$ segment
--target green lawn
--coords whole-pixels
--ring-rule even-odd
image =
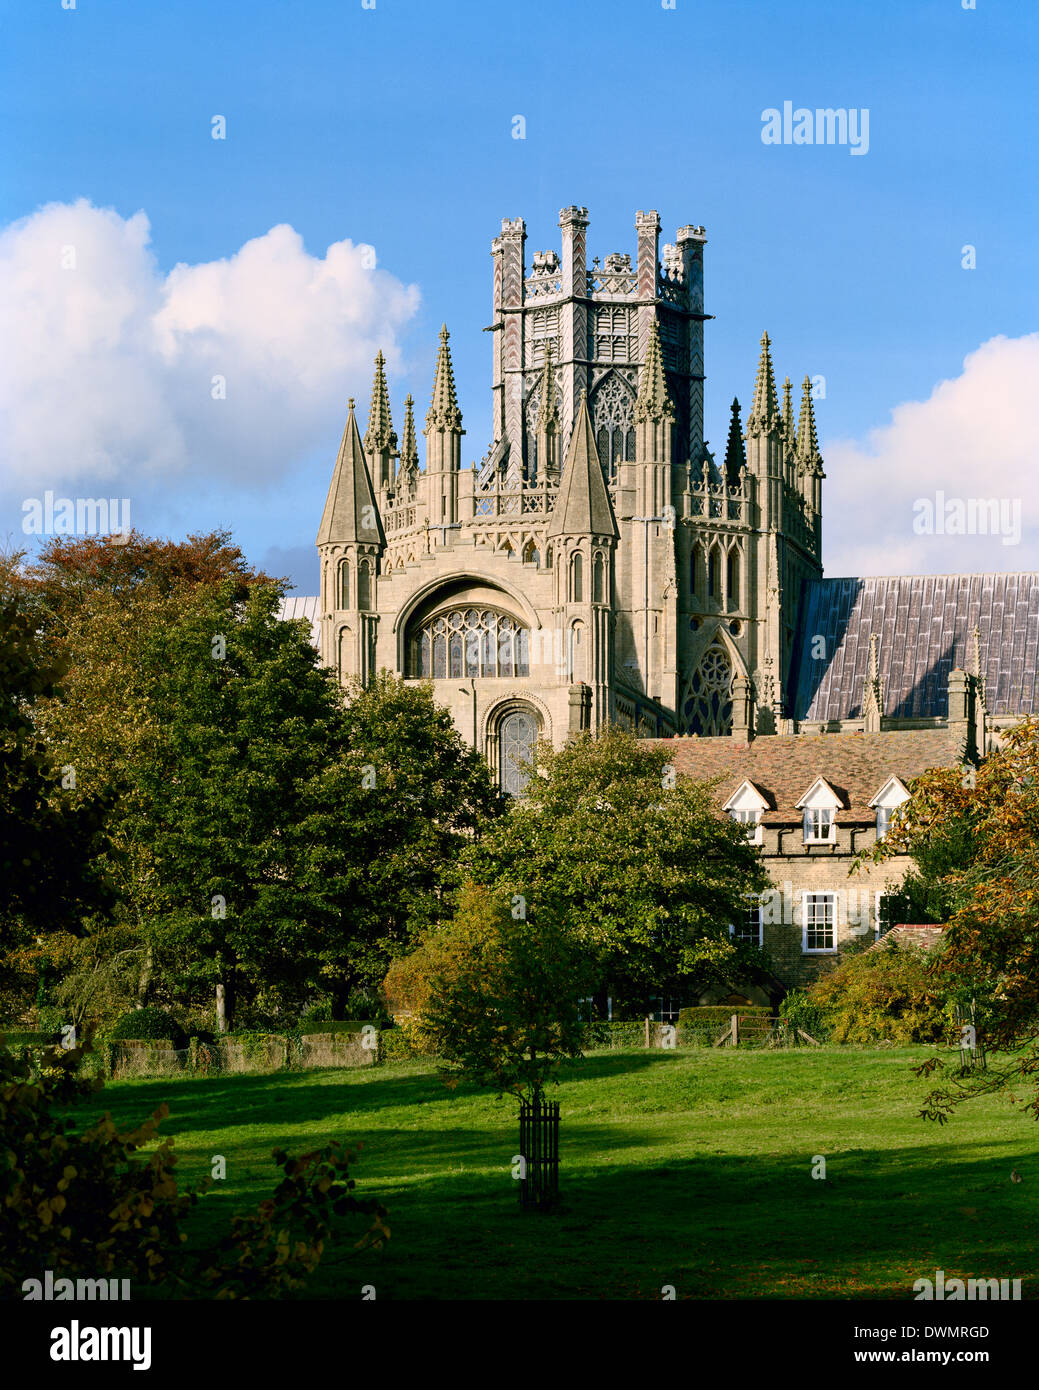
[[[191,1225],[217,1222],[270,1192],[276,1174],[269,1153],[278,1145],[299,1153],[336,1136],[365,1146],[356,1171],[358,1196],[378,1195],[389,1208],[392,1239],[384,1252],[353,1252],[346,1228],[311,1282],[308,1297],[360,1298],[362,1285],[374,1284],[378,1299],[537,1299],[660,1298],[663,1285],[674,1285],[678,1298],[910,1298],[914,1278],[935,1276],[1022,1277],[1024,1298],[1035,1297],[1032,1250],[1039,1186],[1035,1123],[996,1100],[975,1101],[943,1129],[916,1118],[925,1085],[909,1071],[925,1049],[819,1051],[620,1051],[595,1053],[565,1069],[551,1097],[561,1101],[562,1210],[552,1215],[521,1212],[510,1170],[517,1143],[515,1105],[463,1086],[449,1092],[427,1064],[404,1063],[366,1070],[115,1083],[93,1099],[89,1112],[108,1107],[118,1122],[138,1121],[165,1099],[173,1112],[161,1129],[176,1137],[181,1182],[203,1178],[215,1153],[226,1157],[228,1178],[203,1199]],[[813,1154],[827,1159],[827,1182],[810,1177]]]

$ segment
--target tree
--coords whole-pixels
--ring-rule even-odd
[[[315,806],[323,809],[322,787],[327,765],[344,751],[342,700],[332,672],[320,668],[305,625],[278,619],[279,590],[257,585],[239,602],[233,583],[227,582],[195,604],[174,626],[152,635],[147,663],[154,674],[148,696],[160,733],[141,774],[148,843],[155,867],[149,932],[167,960],[179,959],[181,987],[212,981],[227,1006],[222,1022],[232,1020],[239,987],[272,983],[300,987],[315,976],[319,953],[333,926],[326,908],[329,896],[309,834]]]
[[[143,930],[152,899],[154,866],[143,830],[148,820],[139,775],[156,742],[158,727],[149,698],[151,637],[173,625],[221,580],[230,580],[239,599],[266,577],[253,571],[225,532],[193,536],[182,542],[145,538],[134,531],[124,545],[99,537],[54,537],[31,563],[20,553],[0,557],[0,593],[17,603],[32,629],[42,659],[61,673],[34,702],[33,722],[55,765],[63,769],[61,798],[71,813],[89,815],[92,807],[104,807],[104,833],[93,843],[93,873],[112,888],[106,911],[90,912],[73,925],[80,936],[65,962],[64,978],[55,984],[50,968],[45,971],[65,1014],[77,1023],[88,1015],[110,1023],[135,999],[144,999],[152,982],[151,956]],[[22,987],[22,999],[12,998],[12,1013],[23,1011],[31,999],[44,1003],[44,969],[50,959],[38,949],[40,991],[24,970],[32,953],[29,941],[14,959],[0,961],[0,976]]]
[[[40,700],[55,696],[66,666],[43,650],[31,611],[22,596],[7,589],[0,603],[0,940],[7,946],[25,926],[51,931],[63,928],[75,930],[79,914],[105,901],[105,883],[94,862],[106,811],[101,797],[74,799],[70,794],[74,786],[73,770],[60,764],[40,733],[38,713]]]
[[[596,737],[581,735],[559,750],[543,747],[523,798],[469,850],[465,866],[474,880],[525,898],[529,911],[563,923],[597,965],[601,983],[639,1012],[660,989],[698,989],[710,982],[754,975],[766,965],[762,951],[732,941],[727,924],[743,919],[747,893],[763,889],[768,883],[756,849],[746,843],[745,832],[717,810],[710,785],[674,776],[667,749],[641,741],[612,726]]]
[[[400,997],[402,985],[413,1003],[420,1035],[453,1073],[497,1090],[539,1101],[546,1082],[562,1057],[580,1057],[584,1034],[579,1003],[594,983],[594,967],[574,936],[548,909],[525,918],[507,898],[482,885],[468,884],[461,890],[454,918],[428,932],[418,952],[417,972],[405,961],[391,968],[386,985],[388,995]]]
[[[906,853],[918,864],[929,866],[950,910],[940,949],[935,952],[931,969],[935,984],[972,1019],[988,1051],[1005,1054],[1003,1062],[983,1069],[969,1065],[957,1068],[951,1079],[928,1095],[922,1115],[943,1122],[961,1102],[979,1093],[1029,1094],[1024,1108],[1039,1118],[1039,946],[1039,719],[1032,717],[1008,732],[1003,747],[989,756],[980,768],[934,770],[913,781],[911,798],[871,856],[879,861]],[[921,1067],[921,1074],[934,1075],[947,1067],[939,1057]]]
[[[307,823],[317,867],[340,925],[322,950],[322,977],[340,1009],[352,987],[376,991],[392,958],[410,949],[426,927],[451,913],[450,891],[458,886],[457,862],[461,853],[500,813],[500,800],[483,759],[460,738],[447,711],[434,703],[431,685],[410,683],[383,672],[366,687],[355,683],[348,692],[343,728],[347,751],[327,768],[320,807]]]

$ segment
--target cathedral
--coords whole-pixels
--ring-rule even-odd
[[[519,793],[536,743],[615,723],[667,744],[680,774],[719,778],[720,809],[747,823],[783,899],[776,922],[759,902],[732,932],[769,946],[788,982],[808,979],[860,924],[845,900],[850,860],[885,828],[912,777],[930,766],[975,765],[1009,725],[1039,708],[1039,574],[997,574],[823,579],[821,559],[823,461],[819,452],[811,380],[804,377],[797,411],[789,377],[778,390],[766,333],[747,413],[734,398],[724,456],[713,455],[703,439],[705,230],[686,224],[662,247],[657,212],[636,213],[634,250],[587,259],[588,210],[571,205],[560,212],[561,247],[525,255],[525,222],[506,219],[492,245],[491,374],[494,433],[481,463],[461,467],[463,426],[446,326],[441,331],[421,461],[414,402],[406,397],[398,436],[381,352],[363,435],[352,399],[319,527],[320,597],[286,599],[284,617],[309,617],[322,658],[345,681],[385,670],[429,682],[465,738],[485,755],[504,792]],[[884,884],[865,874],[870,930],[878,931]]]

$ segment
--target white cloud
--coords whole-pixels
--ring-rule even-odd
[[[240,486],[277,481],[314,447],[335,448],[349,390],[370,382],[374,353],[381,346],[391,367],[399,363],[399,335],[418,307],[419,291],[370,264],[370,249],[346,240],[331,245],[322,259],[308,254],[297,231],[283,224],[246,243],[227,259],[195,265],[179,264],[164,276],[149,246],[151,225],[143,210],[129,218],[80,200],[73,204],[50,204],[0,231],[0,313],[8,346],[0,371],[0,446],[4,452],[3,482],[12,495],[40,495],[47,487],[70,493],[99,486],[122,495],[196,482]],[[226,400],[212,399],[214,376],[226,379]]]
[[[994,337],[966,357],[961,375],[938,383],[927,400],[902,403],[893,410],[890,423],[871,431],[864,442],[836,439],[825,442],[824,545],[828,575],[963,572],[1039,569],[1039,332],[1018,338]],[[916,534],[913,521],[925,513],[917,504],[928,498],[933,508],[940,493],[947,508],[976,499],[995,499],[1003,505],[1007,526],[997,534]],[[1014,505],[1019,499],[1020,543],[1004,545],[1002,536],[1013,532]]]

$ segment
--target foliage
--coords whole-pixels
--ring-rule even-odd
[[[967,1013],[972,1007],[988,1053],[1005,1053],[1005,1060],[988,1068],[962,1067],[930,1093],[921,1114],[942,1123],[960,1103],[981,1093],[999,1092],[1023,1103],[1026,1110],[1039,1119],[1039,931],[1039,718],[1031,717],[1006,733],[1003,745],[974,770],[949,769],[931,772],[913,782],[913,798],[875,854],[879,858],[908,853],[919,864],[933,864],[935,877],[950,910],[941,949],[934,963],[935,987]],[[937,1056],[924,1065],[927,1076],[941,1072],[947,1065]]]
[[[890,937],[882,939],[879,947],[843,961],[835,969],[806,989],[807,1000],[819,1007],[830,1039],[838,1043],[874,1043],[880,1041],[900,1043],[949,1042],[948,1018],[944,1010],[944,1000],[931,973],[929,954],[918,946],[899,944]]]
[[[754,1019],[770,1019],[773,1012],[769,1006],[724,1005],[692,1006],[680,1010],[677,1021],[679,1025],[716,1024],[720,1026],[729,1023],[733,1014],[737,1015],[740,1021]]]
[[[33,611],[20,593],[9,593],[0,602],[0,945],[18,941],[18,924],[49,931],[74,926],[81,912],[104,902],[106,884],[95,863],[105,808],[103,799],[70,797],[69,774],[48,746],[38,727],[39,702],[56,695],[67,664],[49,654],[41,641]]]
[[[494,1088],[499,1095],[507,1091],[537,1098],[560,1059],[580,1055],[584,1037],[578,999],[590,989],[590,970],[581,947],[549,912],[541,910],[530,920],[515,917],[506,899],[479,885],[465,885],[453,920],[429,934],[423,949],[428,986],[416,1022],[425,1041],[445,1063],[447,1072]]]
[[[461,852],[499,812],[499,798],[484,760],[460,738],[448,711],[434,701],[430,684],[410,684],[383,671],[366,686],[351,686],[343,720],[347,752],[329,767],[324,784],[324,802],[309,824],[318,872],[327,877],[329,898],[339,915],[339,929],[322,948],[321,986],[332,993],[338,1016],[357,1013],[351,994],[363,993],[373,1002],[390,960],[412,947],[426,927],[450,914],[449,893],[457,884],[456,862]]]
[[[828,1030],[822,1005],[812,997],[808,990],[801,989],[789,991],[782,1000],[779,1009],[779,1018],[786,1028],[793,1031],[802,1030],[810,1037],[821,1043],[828,1038]]]
[[[123,1014],[112,1029],[109,1035],[112,1040],[169,1040],[173,1048],[183,1048],[187,1041],[183,1028],[171,1015],[154,1006],[145,1006]]]
[[[472,847],[466,863],[473,879],[525,898],[530,908],[565,923],[597,965],[601,981],[624,1011],[645,1012],[649,996],[663,989],[692,989],[759,975],[766,962],[761,950],[732,940],[727,925],[743,919],[746,894],[768,886],[757,850],[745,842],[745,830],[717,812],[710,785],[668,775],[669,752],[610,726],[596,738],[583,734],[558,751],[544,746],[524,797]]]
[[[149,1120],[131,1129],[119,1129],[109,1115],[77,1134],[65,1111],[101,1085],[76,1077],[83,1050],[52,1050],[40,1079],[30,1081],[26,1066],[0,1051],[0,1250],[0,1296],[13,1296],[26,1278],[41,1278],[48,1269],[57,1277],[115,1277],[164,1287],[171,1295],[197,1297],[201,1287],[217,1298],[274,1297],[302,1286],[317,1265],[332,1229],[331,1217],[349,1212],[371,1214],[373,1223],[356,1245],[381,1244],[389,1235],[382,1206],[375,1201],[354,1198],[348,1169],[356,1154],[335,1142],[295,1159],[279,1149],[273,1154],[285,1177],[253,1214],[233,1216],[227,1236],[214,1248],[192,1248],[185,1224],[207,1183],[181,1192],[175,1175],[176,1157],[170,1139],[156,1141],[159,1124],[170,1112],[164,1103]],[[145,1159],[138,1151],[155,1145]]]

